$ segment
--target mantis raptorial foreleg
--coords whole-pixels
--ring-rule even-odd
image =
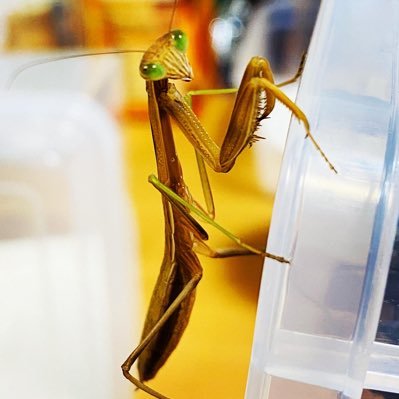
[[[306,135],[311,141],[331,169],[336,172],[335,168],[329,160],[311,133],[309,123],[306,116],[300,108],[292,101],[273,83],[273,79],[269,65],[265,59],[255,56],[248,65],[241,84],[237,92],[237,96],[229,126],[222,145],[220,149],[208,134],[181,94],[177,90],[173,84],[169,84],[169,89],[159,97],[160,106],[168,112],[176,121],[187,138],[197,150],[212,169],[218,172],[228,172],[233,166],[236,159],[243,149],[254,142],[257,137],[255,133],[260,122],[272,112],[276,99],[289,108],[297,119],[304,125]],[[233,92],[234,90],[229,89],[223,92]],[[261,107],[263,99],[265,104]]]
[[[213,220],[215,217],[215,210],[212,192],[204,160],[198,150],[195,150],[197,164],[199,172],[202,189],[208,214]],[[217,95],[234,94],[238,92],[238,88],[226,88],[222,89],[202,89],[188,92],[184,97],[184,99],[189,106],[192,107],[192,99],[194,96],[213,95]],[[306,53],[304,53],[302,57],[298,68],[295,74],[290,78],[280,83],[276,84],[277,87],[282,87],[296,82],[302,75],[306,59]],[[216,252],[208,247],[208,249],[201,252],[202,254],[213,257],[219,257],[219,252]],[[222,255],[225,256],[238,256],[242,254],[234,255]],[[197,251],[199,253],[199,247]]]

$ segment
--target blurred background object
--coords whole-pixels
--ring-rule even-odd
[[[2,21],[4,36],[3,49],[8,52],[34,51],[42,53],[50,50],[61,49],[68,52],[86,49],[97,51],[108,49],[140,49],[145,50],[148,44],[167,31],[172,13],[173,0],[52,0],[43,1],[21,0],[9,6],[3,6]],[[213,15],[213,4],[211,0],[202,1],[200,5],[190,1],[182,0],[179,4],[174,24],[185,31],[190,38],[189,56],[195,67],[195,80],[190,87],[214,86],[218,78],[214,68],[215,58],[209,44],[209,35],[204,33],[208,28],[208,24]],[[146,113],[146,95],[141,81],[136,72],[141,57],[140,53],[122,56],[124,89],[122,94],[124,98],[124,111],[143,117]]]
[[[247,61],[254,55],[265,56],[270,62],[274,72],[277,76],[294,74],[298,66],[301,56],[307,50],[320,4],[320,0],[271,0],[265,1],[253,0],[249,1],[241,0],[221,0],[217,2],[219,16],[211,22],[212,45],[218,57],[220,68],[223,74],[224,83],[237,85],[241,78],[242,73]]]
[[[203,1],[199,4],[188,0],[181,0],[178,5],[174,26],[178,26],[188,33],[191,43],[189,53],[190,59],[195,68],[195,82],[193,87],[213,87],[219,80],[225,85],[238,85],[245,65],[253,54],[264,56],[269,59],[274,71],[278,77],[295,73],[302,54],[306,51],[320,4],[320,0],[271,0],[267,1],[251,0],[221,0],[214,2],[210,0]],[[147,45],[163,32],[167,31],[173,4],[173,0],[36,0],[20,0],[1,7],[3,38],[3,49],[14,52],[24,50],[42,51],[59,48],[67,49],[84,47],[98,50],[104,48],[145,49]],[[125,70],[126,95],[136,91],[132,76],[134,69],[140,57],[129,56]],[[138,103],[131,97],[133,113]],[[215,52],[217,60],[213,54],[210,44]]]
[[[363,392],[361,399],[397,399],[399,398],[399,394],[397,393],[381,392],[383,391],[371,390],[365,389]]]
[[[102,108],[84,96],[53,91],[45,94],[23,91],[0,93],[0,260],[1,268],[0,289],[2,322],[0,328],[0,397],[11,399],[35,398],[39,399],[62,398],[91,399],[132,398],[132,390],[121,379],[118,365],[122,360],[127,346],[139,338],[139,289],[135,230],[123,180],[120,141],[116,126]],[[22,384],[21,370],[30,370],[24,375]]]
[[[3,48],[8,51],[25,50],[36,50],[51,49],[67,47],[81,46],[85,44],[81,13],[77,1],[38,1],[21,0],[1,6],[1,10],[3,30]]]

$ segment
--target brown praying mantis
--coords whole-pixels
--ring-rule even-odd
[[[214,206],[205,164],[217,172],[227,173],[234,165],[236,159],[245,148],[251,145],[259,138],[256,133],[260,123],[270,115],[277,100],[289,108],[297,119],[303,124],[306,134],[329,167],[336,172],[334,167],[311,134],[309,123],[302,110],[279,89],[299,78],[303,65],[292,79],[278,84],[274,83],[273,75],[267,59],[255,57],[250,60],[238,89],[217,90],[216,93],[236,93],[236,99],[227,133],[220,148],[205,130],[191,108],[190,101],[192,95],[209,94],[214,91],[206,90],[192,93],[184,98],[169,80],[174,78],[189,82],[194,76],[186,54],[188,39],[182,31],[170,29],[167,33],[155,41],[144,54],[140,66],[140,74],[145,79],[148,96],[148,107],[156,160],[158,176],[150,175],[149,180],[162,195],[162,203],[165,221],[165,251],[159,275],[153,292],[142,335],[142,340],[122,365],[123,375],[140,389],[159,399],[168,399],[144,383],[153,378],[177,346],[188,323],[195,299],[195,289],[202,276],[202,269],[197,253],[213,257],[224,257],[257,254],[284,263],[290,263],[286,258],[258,250],[245,243],[214,221]],[[176,151],[170,118],[174,119],[196,151],[198,167],[206,204],[206,210],[193,198],[183,178],[183,173]],[[239,246],[233,249],[214,250],[205,243],[209,236],[196,219],[210,224],[221,231]],[[129,371],[138,360],[138,379]]]
[[[258,138],[256,131],[261,121],[271,113],[277,100],[286,105],[304,126],[306,134],[331,169],[336,172],[334,167],[311,134],[309,123],[304,113],[279,88],[294,81],[301,75],[301,67],[294,78],[276,85],[268,61],[260,57],[255,57],[250,60],[238,89],[217,90],[218,93],[237,93],[230,122],[223,143],[220,149],[207,133],[190,107],[191,95],[212,93],[208,90],[191,93],[185,99],[169,80],[174,79],[189,81],[193,78],[192,70],[186,55],[187,36],[181,30],[171,30],[156,41],[144,54],[140,66],[140,74],[146,80],[149,114],[159,177],[152,175],[148,179],[162,195],[162,202],[165,221],[165,250],[160,273],[153,292],[140,343],[122,365],[123,375],[140,389],[159,399],[168,399],[144,383],[153,378],[177,346],[188,323],[194,300],[196,287],[202,276],[202,270],[197,253],[213,257],[223,257],[256,254],[271,258],[283,263],[290,263],[285,258],[258,250],[244,243],[214,221],[214,207],[206,170],[205,163],[215,171],[226,173],[233,167],[236,159],[243,150],[254,143]],[[182,169],[176,152],[170,118],[172,117],[195,149],[207,210],[203,210],[191,195],[183,177]],[[211,224],[237,243],[240,247],[224,250],[214,250],[204,243],[209,235],[194,218],[193,214],[203,221]],[[138,379],[129,372],[137,359],[138,363]]]

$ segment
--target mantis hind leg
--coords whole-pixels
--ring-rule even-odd
[[[129,356],[122,365],[123,375],[138,388],[159,399],[169,399],[168,397],[151,388],[135,377],[130,372],[131,368],[140,355],[172,315],[176,311],[180,305],[192,292],[196,287],[201,278],[201,275],[194,275],[171,304],[146,337],[144,337],[140,343]]]
[[[240,247],[224,248],[220,248],[214,249],[201,240],[195,240],[193,244],[193,249],[196,253],[212,258],[225,258],[232,257],[243,256],[258,255],[245,248]]]

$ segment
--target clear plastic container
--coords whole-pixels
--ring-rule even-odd
[[[364,387],[399,393],[399,348],[394,341],[375,342],[398,221],[399,199],[398,138],[399,28],[399,1],[351,0],[345,1],[331,0],[322,2],[298,96],[298,103],[308,116],[314,135],[339,172],[333,174],[309,141],[304,139],[304,129],[296,121],[292,121],[284,156],[268,243],[268,251],[291,259],[291,266],[286,266],[266,259],[262,282],[252,357],[246,395],[247,399],[294,399],[360,398]]]
[[[122,175],[120,145],[116,126],[103,109],[83,95],[54,92],[44,94],[25,92],[0,93],[0,314],[0,397],[10,399],[92,399],[132,398],[131,385],[123,378],[120,366],[138,340],[137,271],[133,268],[136,260],[134,231]]]

